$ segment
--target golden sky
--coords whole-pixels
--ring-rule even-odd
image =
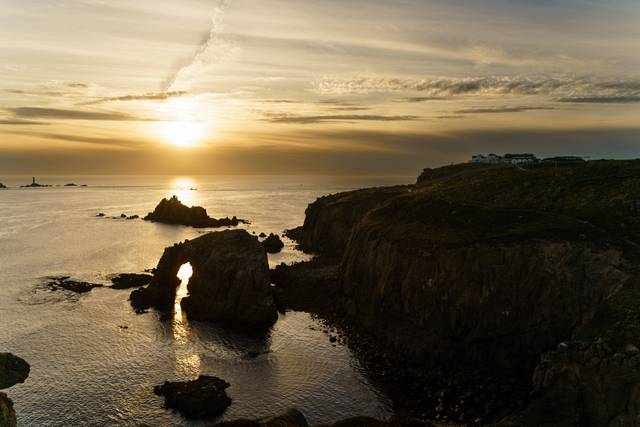
[[[0,174],[35,173],[217,174],[248,173],[413,174],[422,167],[462,161],[477,152],[528,151],[543,156],[567,154],[613,158],[638,157],[640,148],[640,4],[635,0],[397,0],[226,0],[0,0]]]

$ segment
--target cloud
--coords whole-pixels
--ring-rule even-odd
[[[640,103],[640,96],[593,96],[591,97],[569,97],[558,99],[558,102],[569,103],[575,103],[598,104],[619,104],[636,103]]]
[[[529,111],[544,110],[552,110],[556,108],[548,106],[504,106],[502,107],[480,108],[463,109],[453,112],[456,114],[488,114],[511,113],[517,113]]]
[[[397,102],[416,103],[418,103],[432,101],[440,101],[449,99],[446,97],[441,97],[429,96],[427,97],[410,97],[400,98],[393,101]]]
[[[103,103],[115,101],[130,101],[153,100],[164,100],[175,97],[180,97],[185,96],[189,93],[186,91],[170,91],[166,92],[162,92],[148,93],[136,95],[128,95],[113,97],[106,97],[84,103],[81,105],[90,105]]]
[[[218,5],[214,10],[211,29],[206,40],[201,44],[196,52],[189,62],[173,73],[167,80],[164,87],[165,91],[169,91],[182,90],[191,86],[191,82],[197,75],[202,67],[208,64],[221,59],[231,51],[232,47],[220,32],[221,28],[222,18],[228,2],[227,0],[220,0]]]
[[[76,110],[34,107],[18,107],[16,108],[9,108],[8,111],[12,112],[17,118],[40,119],[82,120],[113,121],[150,121],[151,119],[137,117],[125,113],[113,112],[84,111]]]
[[[72,135],[59,133],[39,132],[32,132],[28,131],[24,132],[16,132],[10,132],[13,134],[23,135],[47,139],[71,142],[76,142],[95,145],[115,146],[120,148],[125,147],[129,148],[133,146],[140,146],[144,141],[129,138],[95,137]]]
[[[313,89],[316,93],[333,95],[338,94],[355,94],[401,92],[417,92],[425,94],[418,97],[409,97],[404,100],[415,102],[460,96],[525,95],[541,95],[567,97],[592,96],[611,97],[640,96],[640,80],[629,79],[625,80],[605,79],[593,77],[534,77],[514,76],[414,79],[382,77],[361,77],[340,78],[326,77],[317,81],[313,85]]]
[[[0,119],[0,125],[47,125],[50,123],[43,122],[15,119]]]
[[[306,115],[296,115],[273,113],[266,113],[265,116],[268,116],[263,120],[273,123],[307,124],[334,122],[345,122],[368,121],[378,121],[382,122],[395,121],[410,121],[420,119],[416,116],[404,115],[400,116],[396,115],[391,116],[383,115]]]

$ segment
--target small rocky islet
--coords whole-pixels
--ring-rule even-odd
[[[268,269],[266,249],[259,239],[240,229],[215,232],[166,248],[147,286],[134,290],[129,298],[135,310],[157,309],[164,312],[172,311],[179,280],[175,275],[182,264],[190,261],[194,272],[181,305],[188,317],[215,322],[245,331],[266,331],[276,320],[278,311],[303,310],[323,318],[333,339],[347,342],[366,367],[373,383],[389,395],[399,416],[385,422],[359,417],[338,422],[334,426],[451,425],[546,426],[582,425],[634,426],[640,414],[640,286],[640,218],[635,208],[640,197],[640,161],[600,161],[558,166],[541,165],[524,170],[503,165],[464,164],[425,170],[416,184],[354,191],[322,197],[308,206],[303,226],[285,233],[304,250],[317,255],[312,261]],[[226,422],[222,426],[308,426],[302,414],[293,410],[277,417]]]
[[[163,198],[153,211],[143,218],[146,221],[189,226],[196,228],[210,228],[229,227],[236,226],[243,223],[248,223],[248,221],[235,217],[229,218],[228,217],[219,219],[208,217],[206,209],[198,206],[189,207],[181,203],[175,195],[168,199]]]

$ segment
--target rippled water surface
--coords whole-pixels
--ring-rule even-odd
[[[106,177],[41,177],[39,181],[55,185],[75,182],[89,187],[55,187],[43,189],[18,189],[14,187],[31,181],[26,177],[2,177],[1,181],[14,188],[0,191],[0,351],[10,351],[25,358],[33,368],[27,382],[7,390],[15,403],[21,426],[161,426],[206,425],[215,420],[190,421],[162,408],[162,400],[153,394],[153,386],[168,380],[187,380],[202,374],[217,375],[231,383],[228,391],[233,401],[223,418],[251,417],[274,413],[293,406],[304,411],[311,422],[328,422],[352,415],[385,416],[389,411],[387,400],[368,382],[356,359],[345,346],[332,346],[317,321],[307,314],[291,312],[281,316],[266,340],[243,337],[207,323],[189,322],[179,315],[172,321],[160,322],[156,312],[136,316],[127,300],[130,291],[99,288],[81,296],[58,291],[52,293],[42,286],[44,276],[69,275],[79,279],[107,284],[108,275],[120,272],[138,272],[155,266],[165,246],[199,235],[203,230],[149,223],[141,220],[95,218],[100,211],[110,216],[147,214],[161,198],[175,194],[188,205],[202,205],[215,217],[236,215],[250,220],[249,232],[278,232],[302,224],[306,205],[319,196],[359,187],[410,182],[409,178],[365,179],[338,179],[279,177],[224,178]],[[282,253],[270,257],[270,265],[305,259],[288,240]],[[256,358],[245,357],[248,351],[262,354]]]

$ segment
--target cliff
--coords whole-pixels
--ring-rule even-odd
[[[541,165],[525,169],[502,165],[458,165],[424,171],[416,185],[354,191],[321,198],[308,207],[304,225],[293,233],[304,249],[340,258],[336,300],[348,320],[416,363],[441,365],[453,363],[487,367],[500,374],[531,375],[542,353],[592,327],[597,319],[609,316],[601,311],[617,296],[634,291],[638,286],[638,261],[640,257],[640,161],[600,161],[560,166]],[[620,343],[640,346],[640,336],[634,341]]]

